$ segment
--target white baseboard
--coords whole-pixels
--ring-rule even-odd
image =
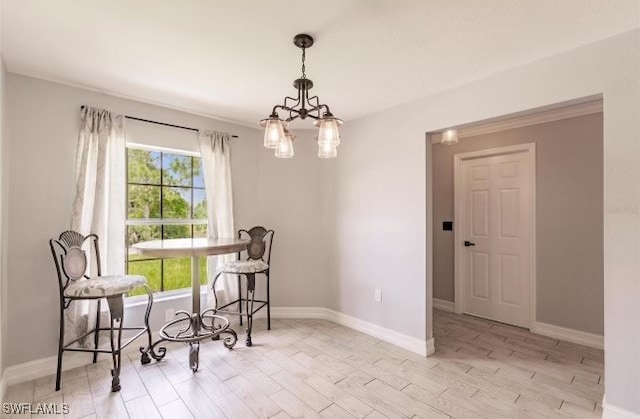
[[[398,332],[331,309],[320,307],[274,307],[271,312],[273,318],[312,318],[328,320],[353,329],[370,335],[423,356],[433,353],[433,351],[429,352],[429,342],[424,340],[418,339]]]
[[[48,375],[55,374],[57,366],[57,355],[45,358],[27,362],[6,368],[6,385],[9,386],[19,383],[43,377]],[[90,364],[92,360],[92,354],[86,353],[74,353],[66,352],[63,358],[63,371]]]
[[[603,403],[603,419],[640,419],[640,413],[635,413],[619,407],[611,405],[606,403],[606,396]]]
[[[390,329],[385,328],[380,326],[340,312],[328,309],[321,309],[326,311],[326,320],[334,321],[339,324],[362,332],[370,335],[387,342],[416,353],[423,356],[427,356],[428,352],[428,341],[412,337]]]
[[[325,319],[370,335],[423,356],[430,355],[435,351],[433,339],[427,341],[412,337],[348,315],[330,309],[319,307],[272,307],[271,312],[272,318],[310,318]],[[4,395],[4,390],[7,386],[55,374],[57,365],[57,356],[49,357],[12,366],[5,369],[0,386],[1,395]],[[63,358],[63,371],[90,364],[92,360],[92,353],[66,352]],[[137,351],[140,345],[133,341],[122,353],[128,353],[132,351]],[[265,317],[266,313],[262,309],[255,318]],[[154,336],[159,335],[155,331]]]
[[[449,301],[440,299],[433,298],[433,308],[444,311],[453,313],[454,311],[454,302]]]
[[[599,349],[604,349],[604,336],[591,333],[563,327],[540,322],[534,322],[530,330],[531,332],[542,335],[558,339]]]
[[[328,309],[320,307],[272,307],[271,314],[273,318],[283,318],[285,319],[290,318],[307,319],[311,318],[326,319]],[[266,316],[266,312],[263,310],[257,313],[262,317]]]

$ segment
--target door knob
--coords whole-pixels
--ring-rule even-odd
[[[464,246],[466,247],[475,246],[475,243],[468,241],[464,241]]]

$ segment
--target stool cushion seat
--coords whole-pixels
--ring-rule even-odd
[[[147,280],[144,276],[134,275],[109,275],[107,276],[94,277],[87,279],[74,281],[70,281],[64,292],[64,297],[81,298],[97,298],[115,296],[120,295],[147,284]]]
[[[229,262],[222,266],[221,272],[226,273],[246,274],[247,273],[260,273],[265,271],[269,269],[269,265],[262,260],[256,260],[248,259],[250,260],[235,261]]]

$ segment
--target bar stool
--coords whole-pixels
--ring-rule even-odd
[[[240,261],[242,252],[238,253],[239,260],[227,263],[220,268],[213,282],[213,291],[215,306],[213,312],[240,316],[240,325],[242,325],[243,317],[247,317],[246,346],[252,346],[251,335],[254,314],[264,307],[267,306],[267,327],[270,331],[270,291],[269,287],[270,275],[270,258],[274,231],[260,226],[256,226],[248,230],[241,229],[238,233],[238,238],[248,238],[250,243],[247,249],[247,259]],[[215,290],[216,283],[222,274],[232,274],[238,276],[238,299],[219,307]],[[266,300],[255,300],[255,278],[257,274],[264,274],[266,278]],[[241,277],[246,278],[246,298],[242,298],[242,286]],[[232,304],[238,304],[238,311],[226,310]],[[242,303],[246,303],[246,313],[243,313]],[[254,309],[255,302],[260,304]]]
[[[98,236],[94,234],[86,236],[74,231],[64,231],[57,240],[52,238],[49,242],[58,276],[60,307],[60,320],[57,367],[55,390],[60,390],[62,359],[64,351],[85,352],[93,352],[93,363],[97,362],[98,353],[111,353],[113,362],[111,391],[120,391],[120,365],[121,351],[141,335],[147,333],[149,347],[152,343],[152,337],[149,325],[149,316],[153,302],[153,296],[144,276],[122,275],[102,275],[98,240]],[[97,299],[97,314],[95,327],[69,343],[64,344],[65,312],[73,301]],[[143,327],[123,327],[124,295],[130,291],[143,286],[148,293],[148,298]],[[88,240],[92,241],[93,253],[95,259],[97,276],[92,277],[87,274],[89,264],[86,252],[83,248]],[[110,327],[100,327],[101,303],[102,298],[106,298],[110,316]],[[99,348],[99,339],[101,331],[110,331],[110,349]],[[93,348],[73,345],[93,334]],[[122,333],[126,330],[139,331],[134,336],[122,344]],[[149,354],[142,352],[141,361],[144,365],[150,362]],[[165,351],[160,347],[159,352]],[[157,354],[152,353],[155,359]],[[116,337],[114,331],[118,332]]]

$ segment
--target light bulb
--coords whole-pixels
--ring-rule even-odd
[[[451,145],[456,144],[459,142],[457,130],[453,129],[451,129],[442,133],[441,145],[442,144],[447,145]]]
[[[333,158],[337,157],[337,146],[330,144],[326,143],[324,144],[319,144],[318,147],[318,157],[321,158],[327,158],[325,159]]]
[[[295,136],[288,132],[286,132],[283,138],[277,146],[275,153],[276,158],[291,158],[294,156],[294,152],[292,143],[295,138]]]
[[[325,113],[321,119],[315,122],[315,125],[319,127],[318,138],[318,144],[327,144],[335,146],[339,145],[340,141],[339,126],[342,125],[342,121],[334,117],[329,113]]]
[[[277,115],[271,115],[269,118],[261,121],[261,125],[265,127],[264,142],[264,146],[269,149],[275,149],[281,141],[285,136],[284,130],[286,126],[285,122],[279,119]]]

